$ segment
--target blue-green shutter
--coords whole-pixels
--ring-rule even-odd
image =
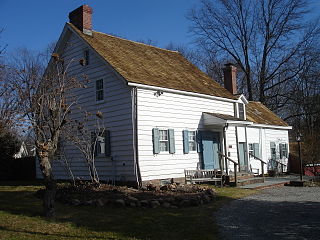
[[[271,159],[275,160],[276,158],[276,146],[275,142],[270,142],[270,149]],[[275,149],[275,153],[272,152],[272,149]]]
[[[259,143],[253,143],[253,155],[259,158],[260,158]]]
[[[168,129],[169,139],[169,153],[173,154],[174,152],[175,154],[175,142],[174,133],[174,129]]]
[[[288,144],[286,143],[284,144],[285,148],[285,157],[288,158]]]
[[[153,143],[153,152],[154,154],[158,154],[160,151],[160,147],[159,134],[159,130],[158,128],[154,128],[152,129]]]
[[[105,130],[104,132],[105,148],[105,156],[111,156],[111,147],[110,136],[110,132],[109,130]]]
[[[190,153],[189,152],[189,131],[187,130],[183,130],[183,148],[184,154]]]
[[[282,159],[283,155],[283,144],[280,143],[279,145],[280,159]]]
[[[203,152],[202,139],[201,135],[201,131],[197,131],[196,134],[197,147],[197,151],[198,153]]]

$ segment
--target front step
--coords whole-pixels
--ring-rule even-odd
[[[239,180],[250,179],[255,177],[254,174],[248,173],[243,173],[239,172],[241,173],[237,173],[237,178],[238,182]],[[235,181],[233,173],[230,173],[228,177],[229,177],[229,181],[232,182],[234,182]]]
[[[237,186],[243,186],[253,184],[259,183],[263,183],[264,181],[265,180],[261,177],[254,177],[256,178],[251,178],[238,180]]]

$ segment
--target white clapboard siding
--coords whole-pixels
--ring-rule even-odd
[[[200,160],[199,153],[195,152],[191,152],[187,154],[183,154],[183,140],[182,131],[187,129],[191,131],[204,129],[202,117],[202,112],[212,112],[233,115],[234,108],[232,103],[184,95],[173,93],[164,92],[161,96],[157,97],[154,90],[138,89],[138,140],[139,162],[142,180],[162,179],[184,177],[184,169],[195,169]],[[167,152],[161,152],[156,155],[153,154],[152,131],[156,127],[163,129],[174,129],[175,135],[175,154],[171,154]],[[235,137],[231,136],[235,129],[231,127],[229,139],[231,144],[235,145]]]
[[[288,158],[280,159],[279,144],[284,143],[288,144],[288,149],[289,147],[288,130],[278,129],[267,128],[251,127],[247,127],[247,134],[248,144],[253,143],[259,143],[259,149],[262,159],[267,163],[267,167],[265,164],[265,173],[267,173],[268,167],[270,167],[271,152],[270,147],[270,142],[275,142],[276,146],[276,154],[277,160],[287,165],[288,163]],[[255,160],[252,158],[250,158],[250,164],[252,168],[257,168],[260,172],[262,171],[260,161]],[[285,167],[284,171],[288,170]]]
[[[95,163],[100,179],[107,181],[116,179],[117,180],[135,181],[133,156],[132,111],[131,88],[126,85],[123,79],[120,79],[107,65],[100,57],[90,50],[90,64],[86,66],[81,66],[78,61],[83,58],[83,51],[90,48],[77,36],[72,33],[70,37],[66,42],[62,55],[68,68],[68,72],[69,76],[76,76],[79,80],[83,79],[83,73],[88,78],[88,82],[85,82],[86,88],[79,88],[71,91],[70,96],[77,96],[77,103],[71,110],[70,118],[75,119],[82,120],[84,111],[90,112],[94,115],[97,111],[101,111],[104,117],[103,124],[110,131],[111,137],[111,151],[112,157],[97,157]],[[65,154],[69,167],[76,178],[89,179],[89,174],[88,167],[82,154],[74,146],[65,143]],[[63,161],[55,161],[53,165],[53,170],[54,174],[57,179],[70,179],[68,169]],[[104,101],[97,103],[95,97],[95,81],[99,79],[104,79]],[[92,117],[93,120],[88,123],[88,128],[93,131],[97,128],[96,118]],[[42,177],[38,168],[37,173],[37,177]]]
[[[234,126],[229,126],[226,131],[226,143],[228,155],[231,159],[237,162],[238,162],[237,146],[236,131]],[[233,163],[229,161],[229,163],[228,168],[232,171],[234,171],[234,165]]]

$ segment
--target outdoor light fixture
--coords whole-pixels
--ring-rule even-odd
[[[157,91],[153,94],[157,97],[161,96],[163,93],[164,92],[159,90]]]
[[[299,131],[296,137],[296,140],[298,143],[299,159],[300,163],[300,180],[302,183],[303,178],[302,180],[302,166],[301,151],[301,146],[300,146],[302,135]]]

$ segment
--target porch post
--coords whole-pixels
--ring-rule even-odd
[[[224,143],[225,159],[225,165],[226,175],[228,175],[228,161],[226,156],[228,155],[227,148],[226,135],[226,131],[228,127],[228,124],[226,124],[223,128],[223,133]]]

